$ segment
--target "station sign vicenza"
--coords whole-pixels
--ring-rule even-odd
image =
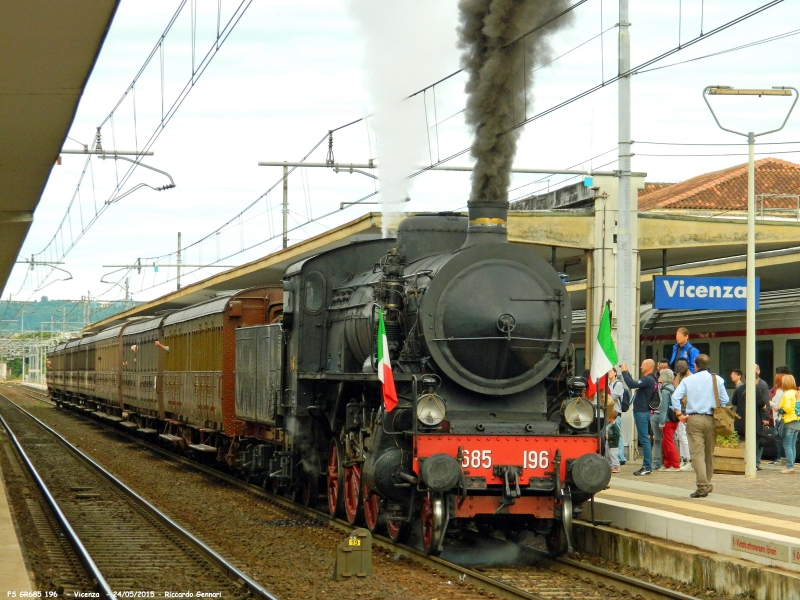
[[[660,309],[707,310],[729,310],[742,311],[746,310],[747,294],[747,277],[712,277],[690,276],[657,276],[653,278],[654,284],[654,308]],[[759,309],[760,279],[756,277],[755,284],[755,309]]]

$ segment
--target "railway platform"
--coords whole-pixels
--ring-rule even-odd
[[[19,596],[20,592],[34,590],[23,556],[17,532],[11,512],[2,472],[0,472],[0,596],[7,598],[9,593],[14,592]]]
[[[707,498],[692,499],[688,496],[695,488],[694,472],[675,472],[653,471],[651,475],[640,477],[632,475],[642,464],[629,461],[612,479],[609,488],[596,495],[594,506],[595,523],[604,522],[608,525],[583,523],[579,527],[579,548],[620,562],[732,595],[747,594],[754,598],[800,598],[800,479],[795,475],[783,475],[780,467],[763,466],[756,479],[746,479],[744,475],[714,474],[713,491]],[[587,522],[592,517],[588,502],[582,515]]]

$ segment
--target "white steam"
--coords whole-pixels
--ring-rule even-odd
[[[407,177],[428,161],[428,134],[422,95],[408,101],[403,98],[449,74],[457,64],[455,26],[457,15],[455,3],[420,0],[404,0],[400,2],[388,2],[380,0],[349,0],[349,13],[358,24],[365,43],[364,63],[365,77],[372,103],[369,122],[376,135],[384,237],[388,236],[388,228],[396,214],[405,210],[413,180]]]

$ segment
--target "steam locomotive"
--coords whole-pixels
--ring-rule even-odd
[[[329,513],[406,542],[416,521],[420,523],[422,545],[429,554],[441,553],[446,532],[472,523],[500,528],[510,536],[525,529],[544,535],[551,554],[561,554],[570,547],[571,520],[581,503],[608,485],[611,468],[600,455],[595,411],[577,395],[566,396],[572,313],[568,294],[558,274],[529,247],[507,243],[505,205],[471,202],[468,217],[447,213],[412,216],[400,222],[396,238],[358,241],[298,262],[285,271],[282,288],[268,287],[231,293],[197,306],[109,330],[55,348],[47,378],[51,397],[62,406],[78,409],[158,439],[182,451],[227,465],[248,479],[314,506],[323,487]],[[399,405],[389,412],[384,408],[376,361],[376,329],[382,312]],[[567,406],[590,413],[588,418],[564,418],[558,409]]]

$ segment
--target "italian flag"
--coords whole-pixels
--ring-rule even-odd
[[[383,401],[386,412],[390,412],[397,406],[398,402],[389,354],[388,341],[386,334],[382,308],[379,313],[380,316],[377,337],[377,363],[378,377],[382,384]]]
[[[599,379],[600,384],[599,388],[604,390],[607,386],[607,374],[618,361],[618,357],[612,337],[611,332],[611,316],[608,302],[606,304],[600,321],[597,339],[594,346],[591,365],[589,386],[586,394],[590,397],[598,390],[595,384]]]

